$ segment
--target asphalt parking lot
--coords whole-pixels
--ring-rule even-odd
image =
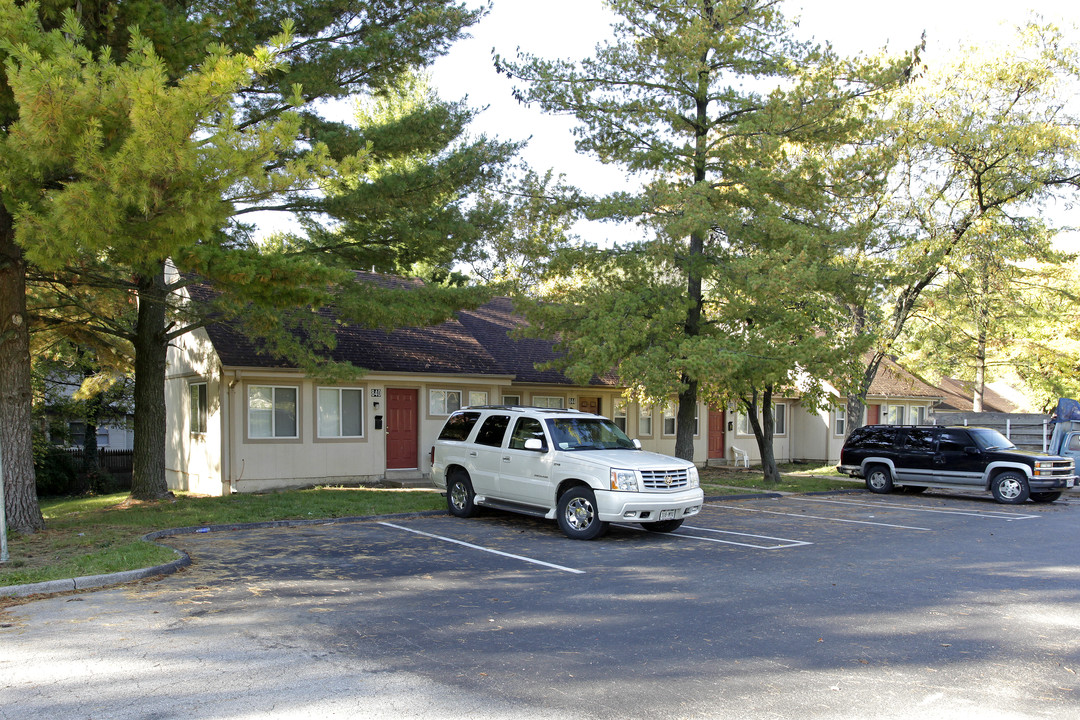
[[[674,534],[654,534],[634,525],[618,526],[593,543],[567,540],[553,523],[491,511],[469,521],[442,515],[180,536],[168,541],[192,555],[193,565],[177,575],[117,588],[36,600],[0,614],[0,717],[133,718],[361,717],[814,718],[1062,718],[1080,715],[1080,496],[1049,505],[1001,506],[981,497],[937,493],[880,496],[858,493],[712,502]]]

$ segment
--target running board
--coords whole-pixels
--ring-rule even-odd
[[[483,507],[514,512],[539,518],[544,518],[549,519],[554,516],[554,513],[545,508],[506,501],[496,500],[480,496],[474,497],[474,504]]]

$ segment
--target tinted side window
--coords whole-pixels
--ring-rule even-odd
[[[548,448],[540,421],[534,418],[520,417],[517,422],[510,440],[509,447],[512,449],[524,449],[526,441],[530,439],[536,439],[541,441],[544,451]]]
[[[904,447],[908,450],[923,451],[929,452],[933,450],[933,445],[936,432],[934,429],[920,428],[917,427],[909,429]]]
[[[976,445],[968,432],[961,430],[947,429],[942,431],[939,441],[938,452],[963,452],[966,447],[975,447]]]
[[[887,450],[892,448],[895,437],[895,428],[887,426],[864,426],[854,431],[850,440],[851,443],[860,447],[868,449],[881,450]]]
[[[482,425],[479,431],[475,442],[482,445],[500,447],[510,420],[509,415],[492,415],[487,418]]]
[[[448,440],[465,441],[469,435],[480,416],[479,412],[466,412],[462,413],[457,413],[448,418],[439,436],[439,440]]]

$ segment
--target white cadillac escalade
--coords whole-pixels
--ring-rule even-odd
[[[612,421],[600,416],[583,412],[537,408],[496,406],[465,408],[449,416],[431,452],[432,480],[438,487],[445,488],[449,512],[459,517],[472,517],[478,505],[557,520],[562,531],[570,538],[587,540],[601,536],[612,521],[639,523],[646,529],[667,533],[679,528],[684,519],[699,512],[704,501],[697,470],[692,462],[641,450],[639,441],[629,439]]]

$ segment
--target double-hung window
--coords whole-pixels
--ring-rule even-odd
[[[643,404],[639,406],[638,434],[644,436],[652,436],[653,432],[653,408]]]
[[[663,408],[663,434],[666,436],[674,436],[676,433],[676,403],[668,401]]]
[[[248,389],[248,437],[256,439],[279,438],[298,438],[298,388],[285,386],[251,385]]]
[[[353,388],[318,388],[318,438],[359,438],[364,436],[363,425],[364,390]]]
[[[207,382],[189,383],[189,394],[190,408],[189,429],[192,434],[206,434],[208,424],[208,399]]]

